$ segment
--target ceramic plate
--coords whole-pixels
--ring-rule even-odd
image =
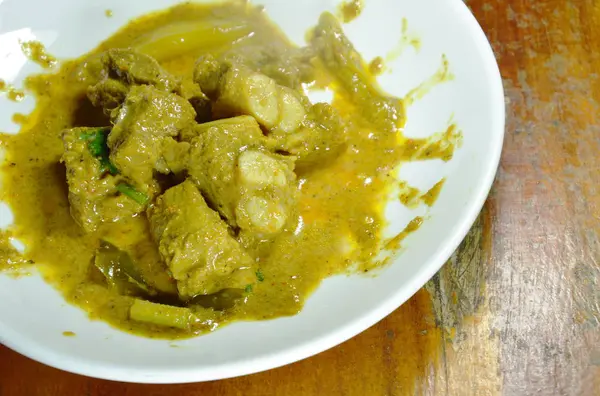
[[[14,350],[51,366],[89,376],[122,381],[153,383],[173,383],[212,380],[258,372],[300,360],[330,348],[367,329],[405,302],[437,272],[463,239],[480,211],[492,184],[500,156],[504,132],[504,98],[500,74],[491,48],[476,20],[461,0],[366,0],[366,7],[360,17],[345,26],[346,33],[367,61],[378,56],[389,56],[388,71],[380,77],[380,83],[388,92],[401,97],[436,73],[440,67],[443,54],[447,57],[453,80],[436,86],[408,108],[407,136],[423,137],[445,130],[452,121],[463,131],[463,144],[449,163],[437,160],[411,163],[402,167],[399,177],[424,190],[445,176],[447,180],[434,207],[411,210],[391,204],[388,211],[391,232],[401,230],[415,215],[424,215],[426,220],[421,228],[407,238],[396,258],[374,276],[338,276],[326,280],[309,299],[303,311],[296,316],[261,322],[235,323],[210,334],[187,340],[174,342],[147,339],[120,332],[99,321],[91,321],[83,311],[65,303],[61,295],[35,274],[17,279],[0,275],[0,341]],[[27,74],[41,71],[20,52],[19,40],[40,40],[54,56],[64,59],[78,56],[90,50],[133,17],[176,4],[173,0],[52,0],[0,0],[0,78],[18,87]],[[322,10],[336,11],[337,2],[318,0],[262,0],[268,13],[292,39],[302,45],[305,31],[315,24]],[[0,131],[17,131],[10,117],[15,112],[28,113],[34,106],[32,98],[15,104],[0,95]],[[0,213],[1,224],[10,223],[10,213],[4,208]],[[62,336],[65,330],[76,332],[75,338]],[[416,37],[421,46],[405,44]],[[105,16],[105,9],[113,10],[112,19]]]

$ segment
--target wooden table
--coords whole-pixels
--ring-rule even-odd
[[[486,32],[499,59],[506,92],[507,128],[505,148],[497,180],[486,206],[467,239],[445,267],[424,289],[382,322],[348,342],[308,360],[264,373],[220,382],[170,386],[129,385],[91,379],[48,368],[0,346],[0,396],[61,395],[197,395],[393,395],[418,394],[463,395],[600,395],[600,2],[593,0],[472,0],[468,2]]]

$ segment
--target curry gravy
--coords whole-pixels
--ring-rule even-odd
[[[129,249],[145,278],[160,278],[163,267],[156,265],[159,255],[144,216],[102,226],[97,232],[86,234],[70,216],[64,165],[59,162],[64,149],[59,135],[64,128],[108,125],[105,117],[86,100],[87,82],[83,72],[88,59],[109,48],[130,47],[156,58],[164,68],[184,81],[190,81],[195,60],[204,52],[218,54],[225,49],[248,46],[263,42],[287,47],[292,46],[261,10],[242,4],[212,5],[183,4],[162,12],[147,15],[132,21],[90,53],[78,59],[64,62],[57,73],[31,76],[25,87],[37,97],[37,104],[33,113],[22,120],[22,130],[16,135],[1,135],[0,143],[7,156],[2,168],[3,177],[2,200],[10,206],[14,215],[14,225],[0,234],[0,268],[9,269],[34,263],[48,282],[61,291],[66,300],[84,309],[93,318],[103,320],[120,329],[149,337],[183,338],[209,331],[234,320],[258,320],[296,314],[302,307],[305,300],[324,278],[349,271],[357,264],[363,269],[377,267],[376,255],[386,245],[394,248],[407,233],[419,227],[422,219],[414,220],[407,230],[389,243],[381,235],[385,225],[383,209],[391,188],[397,183],[395,171],[402,161],[433,158],[450,159],[456,147],[457,130],[451,128],[434,139],[406,139],[399,133],[380,133],[366,120],[359,118],[349,97],[334,85],[335,97],[332,103],[348,123],[348,150],[331,164],[319,165],[299,175],[298,186],[300,193],[298,216],[286,226],[286,230],[267,246],[262,246],[259,264],[261,279],[239,304],[227,311],[209,313],[189,331],[159,327],[130,320],[128,314],[133,298],[111,292],[93,270],[93,258],[100,239],[117,241]],[[41,63],[53,62],[53,58],[31,44],[29,48]],[[12,236],[28,246],[22,255],[15,250],[7,239]],[[430,205],[439,191],[440,185],[421,198]],[[319,71],[323,85],[328,84],[330,71],[324,69]]]

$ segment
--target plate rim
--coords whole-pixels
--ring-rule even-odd
[[[492,79],[489,84],[492,107],[491,141],[489,159],[483,164],[486,168],[482,183],[475,187],[474,199],[468,204],[464,218],[454,225],[452,234],[430,260],[424,263],[416,273],[392,296],[383,302],[376,308],[364,315],[357,316],[340,328],[322,336],[271,354],[233,364],[229,363],[208,367],[196,367],[152,370],[147,368],[123,368],[116,365],[109,365],[75,357],[71,355],[65,356],[49,348],[37,344],[0,324],[0,343],[21,354],[46,365],[65,371],[94,378],[131,383],[158,384],[172,384],[210,381],[230,378],[257,373],[293,363],[333,348],[368,329],[386,317],[410,298],[437,273],[460,244],[471,228],[482,209],[493,185],[500,162],[504,140],[506,111],[504,90],[500,70],[490,43],[480,25],[463,0],[449,0],[456,11],[470,25],[487,73]]]

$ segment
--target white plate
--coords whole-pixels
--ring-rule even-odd
[[[422,187],[431,186],[442,177],[447,177],[447,182],[421,229],[409,237],[401,254],[376,277],[342,276],[326,280],[311,297],[300,315],[271,321],[233,324],[211,334],[175,343],[146,339],[120,332],[99,321],[90,321],[82,310],[64,303],[59,294],[35,275],[17,280],[0,275],[0,341],[14,350],[54,367],[89,376],[130,382],[171,383],[213,380],[257,372],[297,361],[332,347],[363,331],[390,313],[408,299],[436,273],[459,244],[478,215],[492,184],[501,153],[504,131],[504,98],[500,74],[490,46],[475,19],[461,0],[367,0],[363,14],[344,29],[367,60],[388,53],[399,45],[403,17],[408,20],[408,33],[421,39],[420,51],[408,46],[396,61],[390,64],[392,72],[382,76],[381,83],[391,93],[401,97],[439,69],[442,53],[447,55],[455,80],[438,86],[408,109],[407,135],[425,136],[445,129],[451,116],[463,131],[465,141],[451,162],[432,161],[410,164],[401,169],[402,177]],[[132,17],[175,4],[174,0],[52,0],[0,0],[0,77],[18,86],[26,75],[40,70],[20,53],[18,40],[37,39],[44,43],[50,52],[61,58],[78,56],[90,50]],[[337,1],[311,0],[263,0],[269,14],[293,39],[301,43],[306,29],[315,24],[322,10],[335,10]],[[13,111],[28,112],[34,104],[29,101],[17,104],[0,97],[0,130],[17,130],[10,120]],[[396,207],[390,214],[393,221],[392,228],[401,229],[415,214]],[[76,337],[63,337],[62,331],[75,331]],[[113,10],[113,18],[105,18],[105,9]],[[1,223],[7,220],[6,213],[0,213]]]

